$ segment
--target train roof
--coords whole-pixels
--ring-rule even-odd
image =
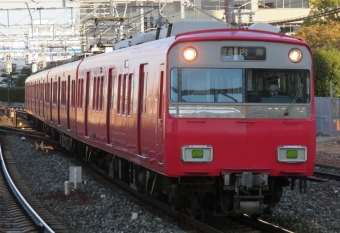
[[[283,34],[279,33],[261,30],[247,29],[239,29],[230,28],[226,29],[213,29],[209,30],[193,31],[182,33],[176,35],[176,40],[193,40],[191,39],[200,40],[228,40],[259,41],[281,42],[299,44],[303,45],[307,45],[307,43],[297,38]]]

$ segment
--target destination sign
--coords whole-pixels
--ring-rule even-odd
[[[222,47],[221,53],[221,57],[222,61],[239,60],[265,60],[266,58],[266,49],[263,47]]]

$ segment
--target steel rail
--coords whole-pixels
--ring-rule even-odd
[[[331,173],[322,172],[316,171],[314,171],[314,176],[319,177],[326,179],[340,181],[340,175],[335,174]]]
[[[2,152],[1,145],[0,143],[0,154],[1,170],[8,185],[16,199],[20,204],[20,205],[23,209],[28,215],[29,217],[39,229],[42,229],[44,233],[54,233],[54,232],[40,217],[34,210],[27,202],[20,192],[16,187],[11,178],[7,170]]]
[[[145,201],[153,205],[167,213],[171,215],[180,219],[190,225],[203,232],[212,233],[222,233],[221,229],[217,229],[212,226],[193,218],[179,211],[174,209],[170,206],[146,194],[143,194],[135,190],[131,189],[130,185],[118,179],[111,177],[104,173],[96,166],[87,163],[85,159],[81,157],[78,161],[83,165],[93,169],[91,170],[96,174],[125,190],[133,196],[140,198]],[[242,216],[238,222],[242,224],[247,223],[247,225],[259,230],[267,232],[284,233],[290,232],[290,231],[279,227],[267,222],[260,220],[253,219],[248,216]],[[10,133],[23,135],[24,132],[12,131],[8,130],[12,127],[7,127],[2,130],[0,126],[0,131]],[[37,135],[31,134],[33,132],[25,132],[26,135],[31,137],[42,138],[42,137]],[[48,138],[44,138],[44,139],[59,145],[61,144],[59,142]]]
[[[202,232],[209,233],[221,233],[225,231],[215,228],[211,225],[207,224],[184,213],[179,211],[147,194],[139,192],[133,189],[131,189],[130,185],[121,180],[109,176],[100,170],[97,166],[89,164],[84,158],[80,158],[79,161],[85,166],[92,169],[99,176],[118,186],[127,192],[134,196],[143,200],[160,209],[166,213],[172,216],[180,219],[189,225]],[[242,215],[244,216],[239,216],[239,220],[235,220],[243,225],[247,225],[251,227],[259,232],[285,233],[291,233],[293,232],[260,219],[253,219],[246,215]]]
[[[329,169],[333,169],[340,170],[340,167],[339,167],[332,165],[323,164],[315,163],[315,167],[325,168]]]

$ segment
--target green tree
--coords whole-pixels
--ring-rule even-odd
[[[309,0],[309,2],[311,10],[317,10],[321,11],[326,9],[338,7],[340,4],[340,0]]]
[[[302,27],[297,33],[296,31],[295,37],[299,38],[307,42],[312,48],[331,47],[332,47],[340,49],[340,22],[330,20],[327,23],[323,24],[317,24],[306,27]]]
[[[17,66],[17,64],[16,63],[12,63],[12,73],[16,72]]]
[[[340,4],[340,0],[311,0],[309,1],[310,9],[310,13],[311,15],[328,13],[327,12],[329,11],[339,9]],[[332,14],[328,15],[323,16],[325,17],[320,17],[312,19],[306,20],[303,22],[302,26],[309,26],[319,24],[324,24],[331,20],[334,21],[339,21],[340,23],[340,11],[337,13]]]
[[[18,77],[18,78],[15,82],[16,87],[24,87],[25,85],[25,81],[27,77],[27,74],[20,74]]]
[[[8,90],[9,92],[9,97],[11,102],[18,102],[22,103],[25,102],[25,88],[23,87],[14,87],[9,89],[5,87],[0,87],[0,101],[8,101]]]
[[[21,71],[21,74],[27,74],[25,75],[30,76],[32,72],[31,68],[29,67],[23,67]]]
[[[297,37],[307,42],[311,47],[313,51],[315,88],[316,96],[326,97],[330,97],[330,86],[332,83],[333,91],[333,97],[340,97],[340,0],[310,0],[309,2],[311,10],[310,14],[325,14],[324,18],[320,17],[304,21],[300,30],[294,35]],[[326,13],[332,10],[336,12],[336,13],[328,15]]]
[[[333,91],[333,97],[340,98],[340,51],[334,48],[318,48],[313,50],[314,67],[315,87],[315,92],[316,96],[323,97],[330,97],[330,86],[332,83]]]

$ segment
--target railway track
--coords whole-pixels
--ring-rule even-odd
[[[189,216],[178,210],[174,209],[160,201],[150,196],[138,192],[131,189],[129,185],[117,179],[108,176],[95,166],[88,165],[84,160],[80,162],[85,166],[90,166],[94,172],[93,175],[107,182],[112,182],[125,190],[127,196],[132,195],[132,198],[136,198],[140,201],[146,202],[158,209],[162,209],[167,214],[174,217],[181,224],[193,227],[201,232],[214,233],[218,233],[231,232],[235,233],[240,232],[246,232],[259,233],[270,232],[274,233],[291,232],[280,227],[264,221],[252,218],[246,215],[235,218],[217,217],[209,217],[202,221]],[[37,132],[21,130],[16,128],[0,126],[0,131],[9,134],[13,134],[37,138],[50,141],[53,143],[58,144],[59,142],[53,140],[45,137],[45,134]],[[66,153],[70,153],[67,150]]]
[[[0,189],[0,232],[44,232],[48,233],[57,232],[63,233],[68,231],[66,228],[59,224],[49,212],[45,210],[38,200],[33,195],[30,190],[21,178],[21,177],[11,156],[9,149],[3,136],[1,136],[1,147],[0,154],[1,166]]]
[[[324,184],[336,186],[340,187],[340,172],[337,174],[328,172],[324,172],[316,170],[315,169],[313,177],[306,178],[311,181],[318,182],[323,182]],[[339,167],[330,166],[328,165],[316,164],[315,167],[330,169],[337,170],[339,171],[340,169]]]
[[[210,217],[202,219],[197,219],[190,216],[178,210],[174,209],[170,206],[152,197],[134,190],[130,188],[130,186],[122,181],[108,176],[99,169],[98,167],[88,164],[82,158],[81,162],[83,166],[91,167],[95,172],[94,176],[97,176],[98,179],[104,179],[109,181],[117,185],[125,190],[127,196],[132,195],[132,198],[137,198],[139,202],[143,201],[148,203],[157,208],[162,210],[184,224],[190,225],[201,232],[212,233],[242,233],[246,232],[251,233],[286,233],[290,231],[279,226],[264,221],[260,219],[254,219],[249,216],[245,215],[233,218],[221,216],[222,217]]]

